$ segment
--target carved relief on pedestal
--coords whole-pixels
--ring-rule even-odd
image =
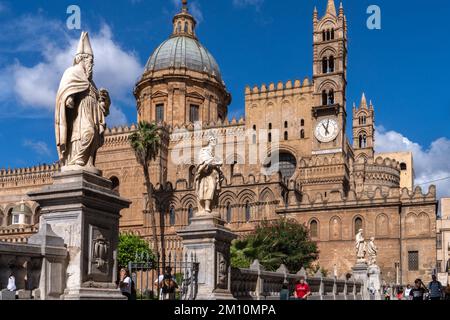
[[[112,267],[111,262],[111,258],[112,254],[110,251],[110,230],[104,229],[91,225],[90,227],[89,244],[90,242],[89,261],[89,268],[88,275],[89,279],[94,281],[103,279],[103,277],[108,276]]]

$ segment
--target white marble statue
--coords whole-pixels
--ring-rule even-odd
[[[95,170],[95,160],[97,151],[103,143],[103,136],[106,126],[105,118],[109,113],[109,108],[111,103],[108,91],[104,89],[98,90],[93,80],[94,56],[87,32],[82,32],[73,65],[66,70],[61,80],[56,99],[55,122],[56,143],[60,162],[64,171],[71,170],[88,169]]]
[[[221,169],[222,162],[217,160],[214,155],[215,146],[217,145],[217,141],[215,137],[211,136],[208,139],[208,144],[200,150],[199,163],[196,169],[194,182],[198,203],[198,215],[207,215],[217,206],[220,189],[223,176]]]
[[[355,245],[357,260],[358,263],[363,263],[367,262],[365,260],[366,249],[365,240],[363,234],[363,229],[359,229],[357,235],[356,233]]]
[[[368,259],[369,265],[376,265],[377,253],[378,250],[374,242],[375,238],[371,236],[370,240],[367,245],[367,249]]]

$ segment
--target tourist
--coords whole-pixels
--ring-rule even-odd
[[[10,272],[10,275],[8,279],[8,281],[7,290],[13,292],[17,290],[17,288],[15,282],[15,277],[12,272],[11,274]]]
[[[413,301],[419,301],[424,300],[425,294],[428,290],[427,289],[421,280],[422,279],[416,279],[414,288],[412,288],[410,292],[410,296],[411,296]]]
[[[159,276],[157,280],[155,282],[157,285],[159,289],[159,299],[162,300],[175,300],[176,294],[176,290],[178,289],[178,285],[175,278],[171,273],[173,269],[169,266],[170,267],[166,267],[165,272],[164,274]]]
[[[400,289],[399,287],[396,295],[397,300],[403,300],[404,295],[403,288],[400,287]]]
[[[310,288],[308,284],[305,281],[305,279],[302,275],[298,281],[297,281],[294,292],[294,297],[299,300],[307,300],[308,296],[312,295],[311,294]]]
[[[280,300],[289,300],[290,297],[290,293],[288,287],[288,282],[286,281],[284,281],[280,292]]]
[[[132,288],[132,280],[129,274],[129,272],[127,268],[122,268],[120,271],[120,278],[119,287],[120,289],[122,294],[128,298],[128,300],[131,300]]]
[[[385,287],[384,292],[384,296],[385,300],[391,300],[391,288],[389,287]]]
[[[407,300],[411,300],[410,294],[411,290],[411,286],[408,284],[406,287],[405,291],[404,292],[404,298]]]
[[[430,293],[429,295],[429,299],[432,300],[441,300],[443,293],[443,288],[441,282],[437,281],[436,275],[433,274],[432,277],[432,281],[429,283],[428,288]]]

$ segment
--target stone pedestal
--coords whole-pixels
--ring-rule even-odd
[[[370,289],[374,290],[374,299],[377,300],[381,300],[381,271],[378,265],[372,265],[370,266],[369,266],[367,271],[368,277],[368,283],[367,288]]]
[[[61,299],[74,299],[78,300],[91,299],[124,299],[116,285],[117,271],[117,248],[118,242],[120,210],[129,207],[130,202],[121,198],[111,190],[111,181],[92,172],[79,170],[56,173],[53,178],[53,184],[38,191],[29,193],[30,199],[37,202],[41,206],[40,228],[44,228],[48,224],[56,235],[62,238],[67,249],[67,262],[65,266],[65,275],[62,286]],[[51,270],[47,270],[48,274],[42,276],[51,276]]]
[[[184,252],[189,255],[194,254],[199,262],[198,285],[196,300],[227,300],[234,299],[230,291],[231,285],[230,248],[231,242],[237,236],[224,226],[224,222],[217,213],[209,215],[198,215],[191,220],[191,224],[186,228],[176,233],[183,239]]]
[[[367,263],[363,262],[359,262],[355,264],[355,265],[352,269],[352,274],[354,279],[358,281],[362,281],[364,286],[362,290],[363,298],[365,300],[369,300],[370,298],[367,285],[368,283],[368,267]]]

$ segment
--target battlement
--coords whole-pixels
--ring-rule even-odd
[[[52,173],[59,170],[61,168],[60,167],[59,163],[55,163],[50,165],[46,164],[41,164],[36,166],[23,168],[7,169],[0,169],[0,179],[8,177],[18,176],[25,175],[39,174],[48,173]]]
[[[416,187],[414,191],[410,192],[407,188],[390,188],[387,192],[383,192],[382,188],[378,187],[373,191],[365,191],[358,193],[351,189],[346,196],[339,190],[331,190],[326,198],[320,193],[311,193],[303,192],[300,201],[292,201],[290,197],[288,212],[290,210],[297,211],[304,210],[330,209],[336,207],[360,207],[377,205],[400,204],[404,205],[415,204],[423,204],[436,203],[436,188],[433,184],[429,188],[427,193],[424,193],[420,187]],[[284,211],[281,208],[276,211]]]
[[[285,83],[279,81],[276,85],[272,81],[269,85],[263,84],[259,87],[256,85],[251,88],[250,86],[246,86],[245,90],[245,94],[246,98],[249,97],[253,97],[258,96],[262,94],[273,93],[287,94],[293,92],[285,92],[290,91],[301,89],[306,91],[312,89],[313,83],[309,78],[304,78],[303,83],[299,80],[296,80],[293,82],[290,80]]]

